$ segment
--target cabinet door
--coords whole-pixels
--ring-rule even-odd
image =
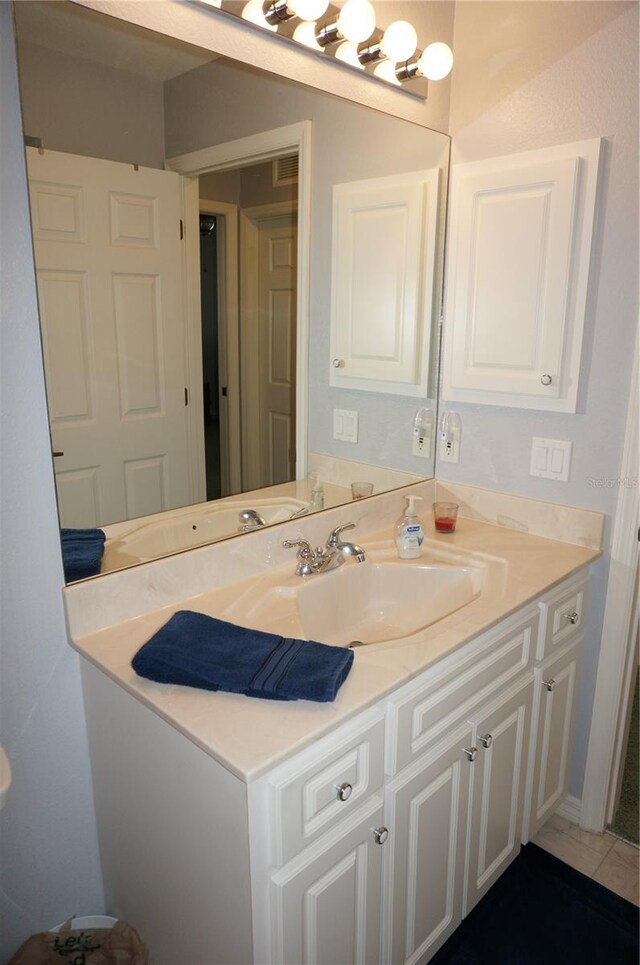
[[[454,166],[452,172],[450,232],[448,266],[443,399],[571,412],[576,410],[582,336],[594,215],[600,140],[593,140]]]
[[[370,180],[334,185],[332,261],[331,358],[330,382],[332,386],[421,397],[427,396],[433,305],[433,287],[439,175],[438,169]]]
[[[271,901],[273,912],[273,961],[279,965],[380,965],[380,919],[382,856],[384,846],[376,842],[374,829],[382,827],[383,808],[381,798],[375,798],[361,812],[360,821],[350,824],[343,834],[338,837],[327,835],[327,840],[313,846],[271,878]]]
[[[461,922],[469,780],[472,765],[463,748],[471,749],[472,729],[467,725],[428,755],[404,770],[389,786],[386,805],[391,834],[390,847],[385,859],[390,867],[389,873],[385,872],[384,961],[416,965],[427,962]]]
[[[474,744],[478,750],[474,767],[471,800],[471,816],[465,896],[465,915],[469,912],[520,851],[526,762],[528,753],[533,680],[529,679],[526,684],[499,702],[494,702],[477,721],[474,731]]]
[[[535,684],[534,699],[537,715],[532,787],[530,805],[529,837],[533,837],[549,816],[559,806],[566,792],[567,770],[571,745],[574,699],[581,640],[552,661],[548,661],[535,671]]]

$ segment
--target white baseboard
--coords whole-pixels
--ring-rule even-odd
[[[557,814],[574,824],[579,826],[582,808],[582,800],[568,794],[564,800],[558,808],[556,812]]]

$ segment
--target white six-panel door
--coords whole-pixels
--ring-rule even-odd
[[[53,450],[65,454],[54,459],[62,526],[100,525],[182,506],[192,501],[186,429],[185,378],[179,176],[175,173],[56,152],[27,149],[31,208],[49,411]]]

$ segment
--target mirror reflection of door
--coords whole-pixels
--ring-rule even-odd
[[[200,231],[204,422],[208,499],[238,491],[256,490],[295,479],[297,213],[297,154],[236,169],[200,176]],[[234,398],[231,371],[238,371],[238,398]],[[238,218],[240,227],[238,236],[234,227]]]
[[[183,296],[180,179],[175,173],[72,154],[29,148],[27,152],[31,199],[31,212],[51,431],[61,524],[72,527],[92,527],[180,507],[193,501],[189,469],[190,455],[186,432],[185,351],[182,312]]]

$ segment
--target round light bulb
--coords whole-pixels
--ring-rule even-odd
[[[387,82],[396,86],[402,86],[395,73],[395,65],[389,60],[384,60],[377,64],[374,69],[373,74],[377,77]]]
[[[316,21],[325,14],[329,4],[329,0],[287,0],[287,7],[299,18],[305,21]]]
[[[418,63],[418,70],[429,79],[435,81],[445,78],[451,70],[453,65],[453,55],[451,50],[447,44],[440,42],[429,44],[420,57]]]
[[[360,69],[364,69],[364,65],[361,64],[358,58],[357,45],[349,41],[344,41],[335,49],[335,57],[343,62]]]
[[[294,40],[310,49],[317,51],[322,51],[323,49],[316,39],[315,33],[317,25],[316,22],[304,21],[295,28],[293,35]]]
[[[263,0],[249,0],[242,9],[242,18],[256,25],[273,32],[277,31],[277,25],[272,25],[267,22],[264,16],[263,9]]]
[[[337,21],[337,25],[340,32],[345,39],[357,44],[369,38],[375,29],[375,11],[369,0],[348,0],[341,9]]]
[[[380,46],[383,54],[392,61],[399,62],[408,60],[415,52],[418,41],[416,30],[409,22],[400,20],[392,23],[385,31]]]

